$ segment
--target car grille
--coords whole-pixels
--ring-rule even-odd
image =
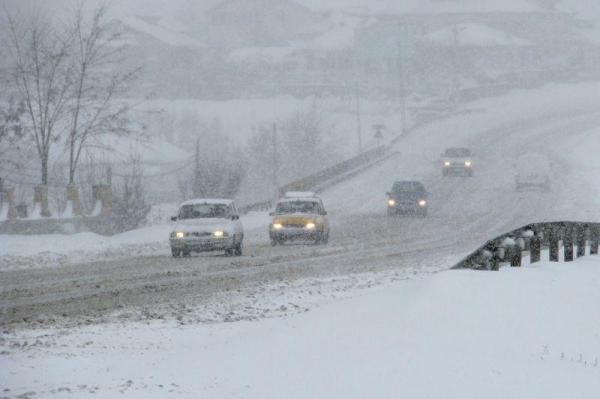
[[[285,222],[284,227],[295,228],[304,228],[305,226],[305,224],[299,223],[286,223]]]
[[[213,235],[209,232],[193,232],[188,234],[188,235],[195,237],[205,237]]]

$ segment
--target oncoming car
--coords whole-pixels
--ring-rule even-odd
[[[447,148],[442,155],[443,176],[459,175],[466,176],[473,176],[473,155],[469,148]]]
[[[327,244],[329,237],[329,223],[327,218],[327,214],[320,198],[313,193],[291,192],[277,202],[275,209],[271,214],[273,218],[269,228],[269,234],[272,245],[283,244],[288,241],[310,241],[316,244]]]
[[[193,252],[216,251],[223,250],[228,255],[242,256],[242,244],[244,236],[243,227],[239,219],[239,215],[233,201],[228,199],[193,199],[182,203],[179,208],[179,214],[171,219],[177,222],[170,236],[170,244],[173,257],[188,256]]]
[[[427,214],[429,205],[428,200],[428,193],[422,183],[418,181],[398,181],[394,183],[391,191],[386,193],[388,197],[387,202],[387,215],[389,216],[401,214],[411,214],[425,217]]]

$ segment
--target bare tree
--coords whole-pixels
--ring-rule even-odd
[[[4,157],[7,150],[16,146],[23,136],[24,133],[21,119],[25,111],[24,103],[9,97],[4,104],[0,104],[0,168],[5,160]]]
[[[62,130],[60,125],[69,111],[68,106],[70,100],[69,96],[72,85],[72,77],[69,71],[70,64],[69,51],[73,42],[73,36],[67,32],[59,31],[49,22],[38,14],[25,19],[23,24],[18,24],[13,16],[4,8],[9,33],[8,42],[8,49],[13,62],[12,75],[18,94],[25,106],[27,117],[27,127],[32,136],[40,161],[41,182],[44,186],[48,184],[48,167],[52,145],[58,140]]]
[[[139,68],[125,69],[125,48],[122,33],[113,27],[107,19],[107,7],[103,5],[93,10],[89,19],[85,15],[84,5],[82,3],[76,8],[70,28],[73,38],[73,46],[71,55],[73,84],[73,88],[69,93],[69,102],[70,123],[67,144],[69,151],[69,183],[73,185],[78,163],[83,149],[92,138],[108,133],[127,133],[127,114],[132,107],[124,98],[131,84],[138,74]]]
[[[145,223],[147,216],[151,209],[151,205],[148,203],[144,186],[143,181],[141,162],[138,156],[133,156],[129,162],[130,170],[130,174],[122,176],[121,182],[115,185],[115,191],[113,195],[113,200],[110,224],[116,233],[131,230],[140,227]]]

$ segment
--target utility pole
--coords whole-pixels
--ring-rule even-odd
[[[359,154],[363,152],[362,141],[362,135],[361,116],[360,93],[360,89],[358,79],[358,74],[357,79],[355,87],[356,107],[355,111],[356,113],[356,124],[358,143],[358,150]]]
[[[397,43],[397,51],[398,81],[399,98],[400,102],[401,124],[401,133],[405,135],[407,128],[407,116],[406,93],[406,73],[403,55],[402,42],[402,37]]]
[[[459,83],[459,63],[458,59],[459,55],[459,35],[460,31],[457,25],[454,25],[452,29],[453,41],[452,73],[452,77],[451,100],[456,106],[458,101]]]
[[[194,170],[193,191],[193,197],[200,197],[200,141],[200,137],[196,137],[195,154],[195,165]]]
[[[277,126],[274,122],[272,129],[272,133],[273,155],[273,183],[275,188],[275,192],[276,200],[278,199],[280,194],[279,191],[279,178],[278,174],[279,170],[278,147]]]

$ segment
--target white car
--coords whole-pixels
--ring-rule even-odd
[[[182,203],[179,208],[179,214],[170,219],[177,222],[170,236],[170,244],[173,257],[188,256],[193,252],[199,252],[223,250],[228,255],[242,256],[243,228],[238,212],[233,201],[228,199],[193,199]]]
[[[542,154],[531,153],[521,156],[516,163],[516,174],[515,181],[517,191],[530,190],[537,190],[548,191],[550,187],[551,164],[548,158]]]

